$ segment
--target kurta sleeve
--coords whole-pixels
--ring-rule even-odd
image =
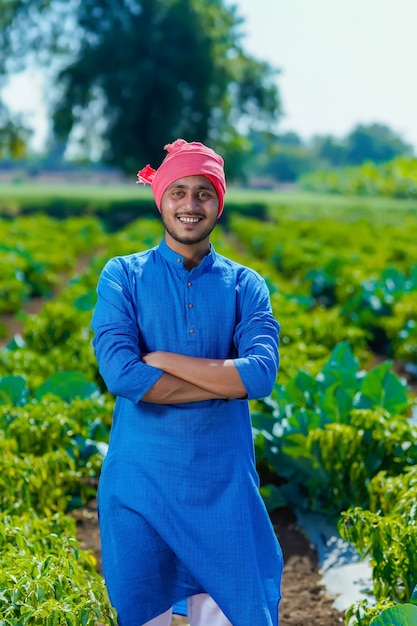
[[[113,258],[106,264],[101,274],[97,288],[98,298],[92,320],[92,326],[94,333],[93,345],[101,374],[109,391],[114,395],[123,397],[137,403],[162,375],[162,370],[146,365],[141,359],[140,333],[135,312],[136,306],[133,300],[131,285],[132,277],[129,272],[129,267],[124,258]]]
[[[240,313],[240,319],[236,327],[234,342],[239,356],[234,361],[248,395],[248,399],[262,398],[270,394],[275,383],[279,364],[279,325],[272,313],[268,289],[264,280],[255,272],[250,271],[238,288],[238,297]]]

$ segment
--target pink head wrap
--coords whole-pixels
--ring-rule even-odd
[[[219,202],[218,217],[223,211],[226,186],[223,158],[210,148],[199,142],[187,142],[182,139],[178,139],[174,142],[163,147],[168,153],[159,168],[155,170],[149,164],[138,172],[138,182],[145,184],[151,184],[152,189],[158,209],[160,212],[162,197],[166,189],[175,181],[186,176],[199,175],[207,177],[215,188]]]

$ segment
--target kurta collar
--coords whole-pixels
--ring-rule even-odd
[[[210,244],[210,253],[204,257],[199,265],[191,270],[184,267],[184,257],[170,248],[163,239],[159,245],[158,250],[162,257],[169,263],[174,265],[178,268],[188,272],[199,273],[208,269],[211,268],[215,260],[216,254],[213,244]]]

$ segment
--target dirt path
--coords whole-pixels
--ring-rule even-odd
[[[317,554],[303,533],[298,529],[294,515],[289,509],[279,509],[270,516],[282,547],[284,555],[285,566],[283,578],[283,597],[280,610],[280,626],[336,626],[344,623],[343,614],[337,611],[332,605],[332,599],[327,596],[325,590],[321,584],[321,579],[317,567]],[[92,550],[96,557],[98,570],[101,574],[100,542],[94,501],[89,506],[73,513],[77,523],[77,536],[83,548]],[[187,619],[179,616],[173,616],[172,626],[188,626]]]

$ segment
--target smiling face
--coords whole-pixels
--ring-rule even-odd
[[[165,228],[167,245],[181,252],[181,246],[196,246],[207,249],[209,244],[209,237],[216,224],[218,215],[219,201],[214,187],[210,180],[204,176],[194,175],[181,178],[173,182],[164,192],[161,202],[161,215],[163,224]]]

